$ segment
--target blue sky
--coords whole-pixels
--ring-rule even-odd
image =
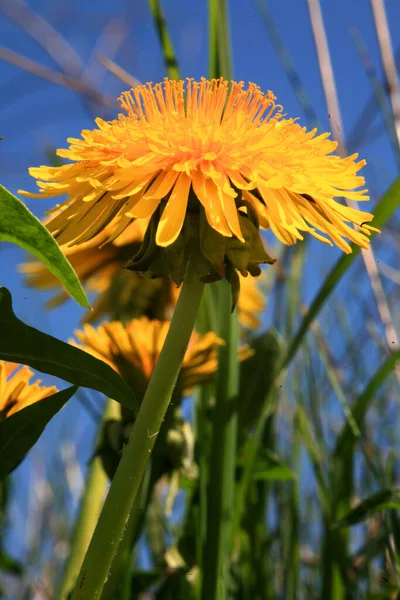
[[[0,129],[5,138],[1,143],[0,177],[3,184],[15,193],[18,188],[35,189],[34,182],[28,175],[28,166],[46,163],[48,149],[66,146],[66,137],[79,135],[81,129],[93,127],[93,116],[75,94],[2,62],[1,67]],[[159,44],[146,1],[134,2],[102,2],[68,3],[68,8],[57,2],[36,1],[29,5],[61,32],[85,63],[91,59],[99,37],[111,20],[121,29],[125,28],[125,39],[113,59],[141,81],[159,81],[165,74]],[[322,5],[346,135],[351,130],[362,108],[371,95],[370,87],[349,32],[354,26],[361,32],[376,70],[381,73],[378,48],[369,0],[347,2],[324,0]],[[298,116],[304,124],[304,116],[261,22],[255,3],[235,0],[230,5],[235,79],[257,82],[263,90],[272,89],[289,116]],[[296,66],[322,129],[329,130],[330,122],[324,100],[307,8],[306,0],[273,0],[268,3],[278,29]],[[167,20],[183,76],[200,77],[207,74],[207,26],[206,1],[190,3],[175,0],[164,3]],[[2,254],[2,281],[12,289],[21,316],[43,328],[52,327],[58,333],[61,321],[66,326],[61,328],[63,337],[71,331],[71,318],[73,322],[81,309],[70,306],[48,316],[43,312],[41,295],[27,291],[21,294],[22,277],[14,272],[21,255],[18,249],[4,247]],[[363,148],[362,155],[370,164],[365,170],[367,182],[373,194],[381,193],[395,176],[396,171],[387,136],[382,137]],[[51,68],[58,68],[42,48],[10,20],[0,14],[0,30],[2,45]],[[127,86],[96,64],[96,72],[101,90],[116,97]],[[400,22],[400,5],[393,0],[386,3],[391,24]],[[28,206],[40,217],[51,201],[27,200]],[[399,47],[400,33],[397,27],[391,27],[394,48]],[[100,44],[99,52],[107,55],[107,47],[112,45],[112,35],[106,44]]]
[[[48,163],[47,150],[65,146],[67,137],[77,137],[82,128],[92,128],[94,115],[74,93],[33,76],[5,62],[1,62],[0,97],[0,135],[5,137],[0,143],[0,182],[15,193],[19,188],[34,190],[34,181],[28,175],[28,167]],[[85,64],[89,61],[95,67],[93,71],[101,91],[115,97],[127,87],[95,62],[94,49],[107,56],[117,39],[112,31],[124,31],[124,40],[111,58],[142,82],[162,80],[165,73],[159,45],[146,0],[69,2],[33,0],[28,6],[45,18],[66,38]],[[369,0],[321,0],[346,135],[350,132],[372,92],[350,34],[350,29],[355,28],[361,33],[375,68],[381,76],[382,70]],[[288,115],[300,117],[300,122],[306,124],[304,116],[262,24],[255,3],[249,0],[233,0],[230,5],[235,80],[255,81],[264,90],[272,89]],[[278,29],[294,62],[323,130],[328,130],[331,125],[324,99],[307,7],[306,0],[270,0],[268,4]],[[56,311],[46,312],[43,307],[44,295],[24,287],[22,277],[15,268],[23,258],[22,250],[7,244],[0,244],[0,283],[11,290],[17,315],[30,324],[64,340],[70,337],[83,313],[83,309],[69,302]],[[197,78],[207,75],[207,1],[167,0],[163,5],[182,75]],[[362,148],[361,154],[369,163],[365,175],[374,200],[396,178],[396,167],[387,136],[382,136]],[[0,13],[0,45],[53,69],[58,68],[43,49],[15,24]],[[92,435],[93,429],[85,411],[74,400],[47,430],[45,440],[36,452],[42,452],[57,440],[61,430],[73,427],[78,443],[87,448],[88,431]],[[337,251],[318,245],[319,251],[310,264],[304,297],[310,299],[318,286],[320,273],[324,273],[339,255]],[[400,3],[396,0],[388,0],[386,4],[394,49],[400,47]],[[28,207],[39,217],[52,205],[49,201],[27,200]],[[25,479],[27,464],[16,473],[19,480]]]

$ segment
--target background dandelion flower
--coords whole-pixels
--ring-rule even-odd
[[[24,408],[53,394],[59,390],[54,386],[42,386],[39,379],[32,383],[29,382],[34,376],[34,372],[26,366],[22,366],[16,363],[0,360],[0,420],[9,416]]]
[[[123,376],[134,388],[140,398],[140,391],[144,392],[163,347],[170,325],[169,321],[150,320],[146,317],[131,320],[127,325],[118,321],[106,322],[95,328],[88,324],[84,325],[82,330],[75,331],[75,335],[80,344],[73,343],[98,358],[106,362]],[[223,342],[215,333],[209,332],[203,335],[194,332],[191,337],[179,377],[178,387],[187,394],[195,386],[210,381],[217,369],[217,349]],[[239,360],[244,360],[253,353],[247,346],[242,346],[239,350]]]

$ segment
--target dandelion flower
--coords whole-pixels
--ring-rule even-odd
[[[34,376],[33,371],[26,366],[0,360],[0,420],[12,415],[20,410],[45,398],[57,392],[57,388],[53,386],[46,387],[41,385],[41,380],[37,380],[33,383],[29,383]]]
[[[118,216],[120,221],[112,236],[117,237],[135,219],[148,219],[161,207],[154,243],[160,247],[168,247],[176,241],[184,225],[186,213],[204,211],[208,226],[226,238],[233,238],[244,244],[246,240],[243,217],[253,208],[260,226],[271,230],[284,244],[294,244],[306,232],[328,244],[334,243],[347,253],[352,250],[347,240],[368,248],[372,216],[339,203],[335,198],[341,197],[357,201],[368,200],[363,177],[357,174],[366,162],[356,154],[343,158],[332,154],[338,145],[325,133],[318,135],[316,129],[308,131],[294,119],[286,117],[272,92],[263,93],[255,84],[229,82],[221,78],[197,82],[189,79],[184,82],[165,79],[163,83],[142,85],[122,94],[120,100],[124,113],[110,123],[96,118],[97,129],[82,131],[82,138],[69,138],[70,148],[56,153],[73,162],[62,166],[31,168],[29,173],[37,179],[40,194],[21,192],[28,196],[52,197],[67,194],[67,199],[55,209],[57,213],[47,226],[61,244],[81,244],[99,234]]]
[[[81,348],[107,363],[129,381],[139,396],[145,390],[159,356],[169,329],[169,321],[150,320],[146,317],[130,320],[125,326],[122,322],[116,321],[103,323],[97,329],[88,324],[84,325],[82,330],[74,332]],[[178,382],[179,389],[187,393],[195,386],[209,381],[217,370],[217,349],[223,342],[213,331],[202,335],[193,332],[183,363]],[[249,356],[251,351],[244,345],[239,352],[239,357],[242,361]]]

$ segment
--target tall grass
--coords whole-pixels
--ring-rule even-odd
[[[371,252],[358,249],[326,266],[316,260],[314,243],[308,241],[291,248],[274,248],[280,263],[267,269],[262,285],[268,299],[263,328],[246,335],[255,355],[240,366],[222,351],[218,380],[195,391],[188,434],[194,445],[191,476],[179,461],[164,467],[169,432],[177,428],[173,411],[169,411],[148,472],[101,599],[126,600],[135,598],[233,600],[357,599],[400,598],[399,441],[397,424],[399,389],[398,303],[400,278],[398,267],[400,178],[386,183],[386,192],[376,199],[374,224],[385,232],[374,239]],[[53,589],[59,589],[74,529],[66,465],[60,465],[57,451],[48,457],[43,476],[32,465],[31,480],[35,518],[28,515],[29,536],[19,541],[23,548],[20,561],[13,560],[8,541],[22,533],[11,521],[22,491],[19,477],[1,484],[0,578],[4,599],[55,598]],[[395,164],[400,165],[397,115],[398,87],[390,38],[381,34],[386,21],[382,2],[372,1],[385,75],[381,81],[358,32],[352,34],[376,104],[368,103],[348,140],[342,126],[338,140],[342,150],[368,143],[375,117],[390,142]],[[54,47],[41,40],[44,48],[56,62],[62,74],[6,49],[0,49],[0,58],[78,94],[91,114],[113,103],[94,85],[75,53],[58,37],[53,37]],[[230,77],[234,68],[228,2],[209,0],[209,75]],[[255,4],[262,23],[310,126],[318,120],[310,92],[306,91],[267,1],[257,0]],[[336,124],[340,124],[340,96],[335,87],[335,72],[330,63],[330,42],[324,29],[323,12],[318,0],[309,0],[308,6],[326,104]],[[167,75],[178,79],[180,59],[169,30],[168,3],[148,0]],[[203,300],[197,327],[201,332],[219,328],[224,338],[237,335],[237,320],[221,323],[218,307],[225,290],[209,285]],[[102,438],[100,458],[110,478],[121,450],[125,423],[115,417]],[[24,16],[31,10],[21,3],[19,11],[10,12],[11,3],[0,4],[4,14],[20,23],[27,35],[37,35]],[[135,78],[106,56],[101,63],[115,76]],[[311,269],[322,269],[311,301],[306,284]],[[219,413],[215,408],[222,397],[225,403]],[[69,443],[76,443],[72,431]]]

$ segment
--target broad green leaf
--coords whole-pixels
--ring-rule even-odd
[[[67,292],[83,307],[90,308],[89,304],[84,291],[74,270],[60,249],[56,241],[43,225],[28,209],[21,201],[0,185],[0,241],[13,243],[20,246],[37,257],[64,286]]]
[[[308,331],[312,322],[321,310],[329,296],[361,251],[360,247],[352,244],[352,253],[345,255],[339,259],[325,279],[316,297],[312,303],[289,347],[283,363],[283,367],[287,367],[295,355],[304,337]],[[373,223],[374,227],[381,228],[391,216],[398,207],[400,200],[400,178],[398,178],[381,198],[375,209]]]
[[[338,528],[351,526],[362,522],[376,512],[388,509],[393,509],[400,510],[400,488],[389,488],[373,494],[361,502],[348,513],[344,517],[334,524],[334,527]]]
[[[100,392],[133,410],[137,408],[135,396],[128,384],[107,364],[84,351],[44,333],[25,324],[17,318],[13,311],[11,293],[5,288],[0,286],[0,359],[29,365],[36,370],[58,377],[78,386],[91,388]]]
[[[37,441],[44,430],[47,424],[51,419],[64,405],[73,395],[77,391],[77,386],[71,386],[65,390],[61,391],[35,403],[17,412],[0,422],[0,480],[8,475],[23,459]]]

